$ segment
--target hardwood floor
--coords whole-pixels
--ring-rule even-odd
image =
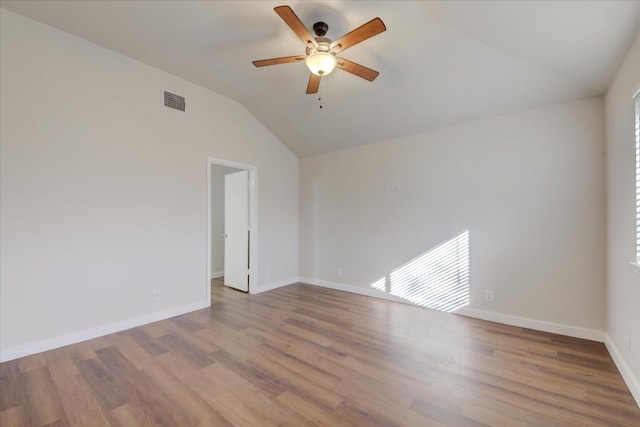
[[[640,426],[640,412],[603,344],[476,320],[416,307],[300,284],[252,296],[217,285],[212,287],[212,307],[145,326],[1,364],[0,369],[0,426],[250,426],[542,426]]]

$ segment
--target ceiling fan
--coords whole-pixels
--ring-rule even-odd
[[[318,92],[321,77],[328,75],[336,68],[343,70],[372,82],[378,76],[379,72],[337,56],[336,54],[386,30],[384,23],[380,18],[375,18],[343,36],[335,41],[329,39],[325,37],[329,26],[323,22],[317,22],[312,26],[316,37],[312,36],[293,10],[288,6],[278,6],[273,9],[306,45],[305,55],[299,55],[252,61],[253,65],[257,67],[304,61],[311,74],[308,83],[306,93],[313,94]]]

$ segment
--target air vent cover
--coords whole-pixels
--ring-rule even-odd
[[[164,91],[163,90],[164,106],[170,108],[185,112],[185,98],[179,95]]]

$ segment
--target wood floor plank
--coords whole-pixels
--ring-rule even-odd
[[[96,398],[87,382],[82,377],[76,365],[71,358],[67,348],[63,348],[50,352],[46,353],[46,362],[57,390],[66,417],[70,425],[91,425],[97,427],[108,427],[110,424],[107,414]]]
[[[214,409],[197,395],[194,391],[177,379],[174,375],[161,365],[158,365],[143,372],[155,389],[161,392],[167,399],[175,404],[185,416],[188,425],[198,425],[212,419],[217,415]]]
[[[309,426],[313,424],[269,395],[260,392],[261,388],[232,371],[227,369],[222,364],[218,363],[207,369],[215,378],[219,378],[221,391],[213,403],[226,418],[239,426],[274,426],[278,425],[297,426]],[[253,396],[250,403],[244,404],[243,399],[248,395]]]
[[[109,414],[112,426],[122,427],[137,426],[154,425],[149,423],[145,418],[144,414],[141,414],[138,410],[134,410],[129,404],[125,404],[111,410]]]
[[[361,408],[356,404],[349,401],[345,401],[339,405],[335,412],[339,416],[348,420],[355,425],[362,426],[391,427],[398,427],[402,425],[386,416],[373,414]]]
[[[235,426],[230,421],[218,414],[214,415],[214,416],[200,424],[197,425],[197,427],[231,427]]]
[[[94,395],[104,409],[111,410],[127,403],[128,399],[125,385],[111,375],[99,360],[95,359],[79,361],[77,364],[83,378],[89,385],[92,390]]]
[[[19,360],[20,372],[26,372],[30,370],[35,369],[41,368],[46,366],[46,361],[44,355],[41,353],[23,358]]]
[[[169,318],[169,322],[171,322],[186,333],[189,334],[199,331],[205,328],[203,325],[191,319],[187,316],[178,316],[170,319]]]
[[[320,404],[317,399],[311,398],[305,394],[300,395],[294,391],[287,390],[276,398],[286,406],[295,411],[307,420],[318,426],[354,427],[358,426],[347,419],[340,416],[335,413],[335,407],[329,408]]]
[[[263,392],[271,396],[275,397],[284,392],[288,387],[286,380],[273,376],[269,375],[262,369],[249,361],[238,361],[231,355],[223,350],[218,350],[214,355],[219,363],[223,364],[227,368],[239,376],[260,388]]]
[[[150,354],[141,346],[138,343],[128,331],[113,334],[113,345],[106,348],[117,348],[120,353],[139,370],[144,369],[153,363],[153,356]],[[99,350],[95,353],[99,356],[99,352],[104,349]]]
[[[23,409],[21,405],[19,406],[14,406],[5,410],[0,411],[0,426],[5,427],[22,427],[27,425],[25,419],[23,415]]]
[[[20,369],[19,360],[14,360],[0,364],[0,412],[6,411],[10,409],[21,405],[23,401],[24,391],[23,377],[21,374]]]
[[[169,332],[162,326],[161,322],[153,322],[155,323],[150,323],[139,327],[142,331],[150,337],[155,339],[165,335]],[[139,328],[134,328],[137,329]]]
[[[130,330],[130,335],[133,340],[144,350],[151,356],[155,356],[166,353],[168,350],[164,347],[154,338],[146,332],[144,328],[138,327]],[[163,332],[161,336],[167,334]]]
[[[304,353],[298,348],[294,346],[276,346],[266,343],[259,347],[260,354],[275,360],[279,360],[295,373],[309,379],[322,386],[331,389],[336,389],[340,380],[340,370],[342,369],[338,364],[333,364],[328,360],[323,360],[322,365],[305,360],[310,359],[319,363],[320,359],[316,354]]]
[[[147,377],[115,347],[109,347],[97,351],[98,356],[108,371],[119,383],[123,384],[127,395],[127,401],[132,410],[137,411],[139,416],[144,419],[147,424],[165,426],[189,425],[186,414],[172,401],[149,381]]]
[[[339,390],[326,387],[290,369],[285,360],[272,360],[267,357],[257,357],[252,361],[271,376],[278,378],[286,378],[288,386],[287,391],[291,391],[297,396],[307,401],[312,401],[330,411],[338,406],[344,400],[344,396],[340,394]]]
[[[169,352],[157,357],[158,363],[170,372],[183,384],[199,396],[200,399],[210,404],[216,400],[216,398],[221,392],[219,381],[214,380],[210,373],[207,369],[194,369],[193,364],[189,361],[184,359],[179,355]]]
[[[314,337],[307,333],[302,329],[298,329],[286,323],[282,323],[282,325],[274,328],[269,326],[261,325],[257,325],[244,331],[246,334],[257,337],[262,338],[264,344],[270,344],[275,348],[280,348],[289,347],[311,351],[317,357],[324,359],[331,360],[337,363],[348,355],[339,349],[334,348],[333,343],[329,342],[329,345],[324,345],[314,340]]]
[[[365,375],[352,371],[352,373],[343,377],[338,384],[339,389],[349,388],[350,394],[354,394],[360,396],[365,396],[368,400],[379,404],[383,404],[387,402],[393,402],[405,408],[409,407],[415,398],[416,392],[416,388],[410,388],[399,382],[385,383]]]
[[[57,390],[50,375],[49,368],[45,367],[30,370],[21,374],[24,378],[23,399],[23,416],[27,425],[36,425],[41,426],[53,423],[66,418],[65,414],[62,407]]]
[[[212,346],[216,349],[223,349],[234,356],[238,360],[247,360],[255,356],[255,346],[259,345],[261,341],[246,334],[239,334],[234,331],[229,332],[218,329],[208,329],[208,328],[194,333],[194,337]]]
[[[93,345],[93,340],[87,340],[89,341],[82,342],[66,347],[66,349],[69,353],[69,357],[75,362],[83,360],[89,360],[97,358],[97,357],[92,347]]]
[[[219,280],[212,280],[212,307],[32,356],[0,364],[0,426],[204,426],[498,426],[640,426],[640,410],[603,344],[443,313],[413,306],[300,284],[251,295],[224,287]]]
[[[188,360],[195,364],[198,367],[203,368],[215,362],[215,359],[209,353],[190,342],[184,337],[172,334],[168,334],[159,338],[158,339],[162,345],[171,351],[180,354]]]
[[[71,427],[71,424],[65,419],[60,419],[45,425],[45,427]]]

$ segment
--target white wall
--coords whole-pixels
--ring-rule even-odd
[[[225,229],[225,182],[224,175],[239,171],[240,169],[219,165],[212,165],[211,168],[211,273],[212,277],[220,277],[224,272],[224,252],[225,240],[223,236]]]
[[[607,164],[607,267],[607,325],[608,345],[637,401],[640,402],[640,268],[634,268],[628,262],[635,260],[635,129],[633,91],[640,88],[640,35],[632,46],[605,97]],[[631,338],[631,349],[627,346]]]
[[[1,152],[1,206],[0,357],[6,359],[206,305],[206,289],[209,273],[207,266],[207,156],[257,166],[258,170],[258,285],[268,286],[264,271],[270,269],[270,281],[286,282],[298,277],[298,159],[240,105],[220,95],[100,47],[3,9],[0,28]],[[161,107],[161,89],[168,89],[186,97],[186,114]],[[160,302],[152,303],[152,291],[160,292]]]
[[[501,315],[488,317],[503,321],[515,320],[511,316],[559,325],[556,331],[602,339],[605,322],[605,258],[604,127],[602,98],[593,98],[534,110],[302,159],[300,166],[300,280],[370,293],[370,283],[409,260],[466,229],[470,232],[471,308]],[[494,290],[494,302],[485,302],[484,289]],[[336,268],[342,268],[342,277],[337,277]]]

